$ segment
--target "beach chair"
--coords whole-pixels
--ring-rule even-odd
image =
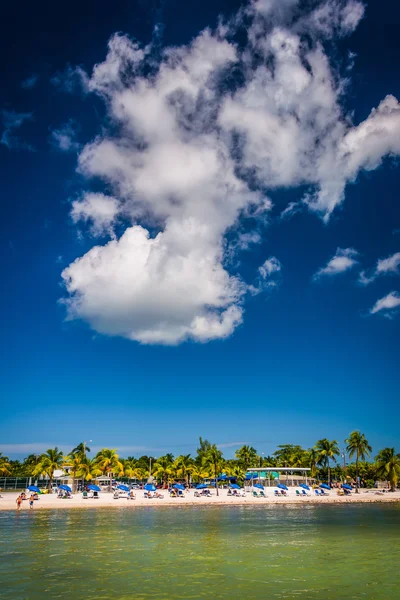
[[[321,494],[319,490],[317,489],[313,490],[315,491],[315,495],[319,497],[320,495],[321,497]]]
[[[280,494],[278,490],[274,490],[274,496],[276,497],[280,497]]]
[[[309,496],[309,495],[305,489],[302,489],[302,496]]]
[[[259,494],[261,496],[259,497],[265,498],[267,497],[263,490],[261,490]]]
[[[281,490],[280,494],[282,495],[280,496],[287,496],[287,494],[286,490]]]
[[[258,491],[253,490],[252,493],[253,497],[259,498],[259,496],[257,492]]]
[[[99,493],[96,491],[93,492],[93,497],[94,499],[98,499],[99,497]]]
[[[301,498],[302,495],[299,490],[296,489],[296,496],[300,496]]]
[[[325,489],[320,489],[320,495],[325,496],[329,496],[329,493],[324,490]]]

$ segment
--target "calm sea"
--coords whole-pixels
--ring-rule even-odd
[[[137,600],[152,599],[287,599],[344,600],[349,599],[392,600],[400,597],[399,571],[400,561],[400,505],[367,505],[321,506],[203,507],[81,509],[45,511],[0,512],[0,598],[37,600],[45,598]]]

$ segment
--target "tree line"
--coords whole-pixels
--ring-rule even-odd
[[[177,480],[200,482],[207,478],[216,478],[223,473],[240,481],[244,480],[247,470],[252,467],[299,467],[310,468],[312,477],[320,481],[344,481],[349,478],[354,481],[358,492],[359,482],[368,487],[372,487],[376,480],[389,481],[392,491],[396,489],[400,475],[400,454],[393,448],[383,448],[371,461],[372,448],[365,435],[354,430],[345,441],[347,455],[354,461],[347,464],[340,464],[340,450],[337,441],[324,438],[317,441],[314,447],[306,450],[299,445],[287,444],[279,445],[276,451],[270,456],[260,455],[254,447],[245,445],[235,451],[235,459],[226,459],[217,445],[201,438],[195,456],[166,454],[157,458],[145,455],[138,458],[131,456],[122,459],[115,449],[103,448],[93,458],[89,457],[91,450],[82,442],[66,455],[56,447],[40,455],[31,454],[22,461],[12,460],[0,454],[0,477],[32,477],[47,476],[51,487],[55,471],[69,466],[69,474],[74,481],[79,480],[89,482],[101,476],[110,478],[110,483],[113,477],[135,479],[143,481],[152,476],[166,486]]]

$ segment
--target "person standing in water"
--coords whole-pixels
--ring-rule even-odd
[[[22,499],[21,495],[19,495],[16,500],[17,508],[17,510],[20,510],[21,509]]]
[[[29,505],[30,509],[33,509],[34,499],[34,494],[31,494],[30,498],[29,499]]]

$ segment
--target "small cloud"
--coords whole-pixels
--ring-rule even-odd
[[[277,274],[281,272],[282,266],[280,262],[277,258],[272,256],[265,260],[263,264],[258,268],[258,276],[256,279],[254,284],[249,286],[248,288],[250,292],[253,296],[258,294],[263,291],[269,288],[273,288],[277,287],[277,282],[275,278]]]
[[[31,76],[25,79],[21,82],[21,87],[24,89],[32,89],[36,85],[38,81],[38,77],[36,74],[32,74]]]
[[[392,311],[397,308],[400,304],[400,295],[397,291],[393,291],[386,296],[378,300],[375,304],[370,311],[370,314],[375,314],[381,311]],[[393,314],[386,312],[384,316],[391,318]]]
[[[93,236],[108,234],[112,235],[112,229],[117,218],[120,206],[118,201],[113,197],[107,196],[101,193],[94,193],[88,192],[79,200],[72,201],[71,217],[74,223],[83,222],[90,222],[90,230]]]
[[[320,269],[313,277],[314,280],[318,279],[322,276],[326,275],[331,276],[343,273],[349,270],[354,267],[357,263],[358,252],[352,248],[348,248],[344,249],[338,248],[333,258],[328,262],[326,266]]]
[[[365,271],[361,271],[358,282],[363,285],[367,285],[371,283],[377,279],[380,275],[391,274],[399,274],[400,260],[400,252],[398,252],[384,259],[379,259],[374,270],[370,276],[367,276]]]
[[[279,216],[280,220],[288,219],[295,215],[296,214],[302,211],[305,207],[304,203],[300,202],[290,202],[287,207],[283,210]]]
[[[89,90],[89,78],[85,70],[79,66],[73,67],[68,64],[64,71],[56,73],[51,79],[51,83],[56,87],[62,91],[70,94],[79,93],[87,94]]]
[[[15,131],[21,128],[26,121],[30,121],[33,117],[33,113],[19,113],[15,111],[11,111],[3,110],[1,114],[4,129],[0,139],[0,143],[11,150],[19,149],[23,149],[31,151],[35,151],[33,147],[19,138],[19,137],[15,135]]]
[[[52,131],[51,136],[51,142],[53,146],[64,152],[78,151],[81,145],[76,141],[77,129],[77,125],[71,120],[59,129]]]

